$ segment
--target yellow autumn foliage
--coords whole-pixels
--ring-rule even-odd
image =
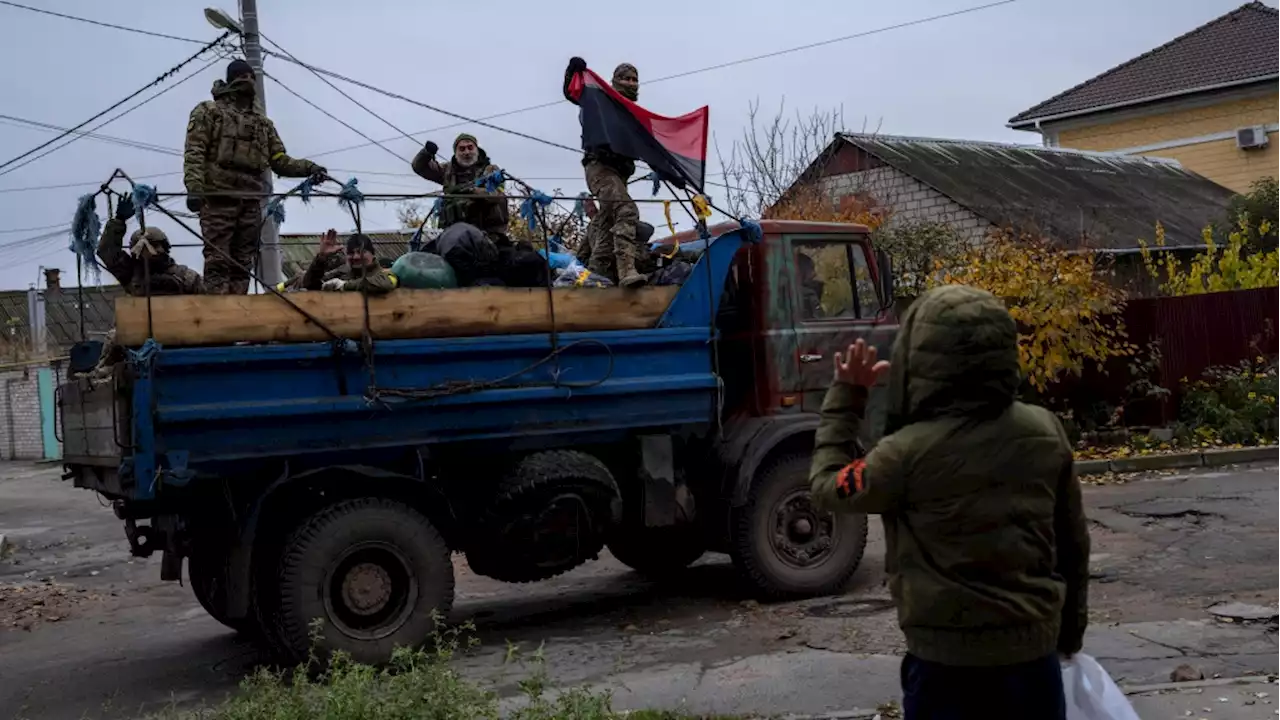
[[[1242,216],[1222,247],[1215,240],[1212,227],[1206,226],[1201,233],[1205,251],[1198,253],[1184,266],[1174,252],[1161,252],[1157,258],[1146,240],[1139,240],[1144,266],[1152,278],[1159,282],[1161,291],[1167,295],[1180,296],[1277,286],[1280,282],[1280,253],[1276,250],[1265,252],[1248,252],[1248,240],[1252,233],[1246,216]],[[1154,246],[1158,251],[1166,247],[1165,231],[1162,224],[1156,223]],[[1263,220],[1257,230],[1257,236],[1264,237],[1272,230],[1269,221]]]
[[[1079,375],[1090,362],[1100,368],[1111,357],[1132,355],[1134,348],[1126,339],[1124,324],[1118,314],[1124,307],[1124,293],[1109,284],[1097,265],[1098,259],[1093,253],[1070,254],[1038,238],[1006,231],[996,231],[984,242],[971,247],[951,263],[939,263],[928,285],[961,284],[981,288],[1003,299],[1010,313],[1019,326],[1019,357],[1024,374],[1035,389],[1043,391],[1064,373]]]

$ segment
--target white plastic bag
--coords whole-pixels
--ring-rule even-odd
[[[1082,653],[1078,653],[1062,663],[1063,681],[1066,700],[1066,720],[1140,720],[1125,696],[1108,674],[1094,658]]]

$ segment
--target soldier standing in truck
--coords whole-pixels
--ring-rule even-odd
[[[262,176],[268,169],[283,177],[323,177],[327,170],[313,161],[289,157],[272,121],[255,108],[256,89],[254,71],[248,63],[238,58],[228,65],[225,80],[214,81],[211,100],[203,101],[192,110],[187,128],[184,152],[184,176],[188,209],[199,214],[204,247],[204,278],[209,294],[247,294],[249,287],[250,272],[259,244],[263,215],[261,192],[265,191]]]

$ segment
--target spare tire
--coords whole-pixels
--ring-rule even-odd
[[[475,573],[506,582],[534,582],[559,575],[597,557],[608,533],[620,515],[621,501],[618,488],[608,468],[592,455],[578,451],[546,451],[529,455],[518,461],[501,481],[480,522],[473,540],[466,552],[468,564]]]

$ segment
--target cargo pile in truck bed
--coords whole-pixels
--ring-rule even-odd
[[[368,325],[375,340],[519,334],[552,331],[552,304],[555,329],[562,332],[642,329],[654,327],[680,288],[668,286],[634,290],[570,288],[552,290],[550,302],[546,288],[479,287],[444,290],[399,289],[384,297],[368,297]],[[125,297],[116,300],[117,341],[126,346],[140,345],[149,337],[168,347],[249,343],[327,341],[330,335],[277,295],[256,295]],[[360,339],[365,325],[365,298],[357,293],[290,292],[287,297],[342,337]]]

